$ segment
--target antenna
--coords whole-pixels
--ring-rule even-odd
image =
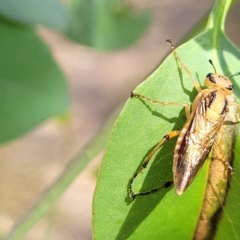
[[[237,72],[235,73],[228,78],[231,78],[235,76],[240,75],[240,72]]]
[[[213,66],[215,72],[216,74],[216,69],[211,59],[209,59],[210,64]]]

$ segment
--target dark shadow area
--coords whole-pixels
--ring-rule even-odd
[[[129,198],[129,194],[126,190],[127,197],[125,199],[126,203],[131,206],[131,208],[123,223],[119,232],[115,239],[118,240],[127,239],[138,227],[142,223],[161,201],[165,195],[173,186],[172,184],[170,187],[161,190],[149,195],[143,196],[139,196],[133,201]],[[161,147],[156,156],[154,156],[148,166],[147,170],[144,170],[145,177],[142,185],[141,192],[144,192],[160,186],[168,181],[172,181],[173,177],[172,174],[173,154],[177,137],[167,142]],[[180,130],[179,126],[183,126],[184,122],[186,121],[184,108],[182,109],[172,130]],[[146,158],[155,146],[153,146],[143,157],[141,162],[138,167],[140,167],[145,158]],[[161,140],[163,136],[159,136],[159,141]],[[157,114],[158,116],[162,117],[162,114]],[[133,183],[133,190],[134,188],[134,181]]]

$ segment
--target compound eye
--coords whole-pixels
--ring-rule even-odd
[[[209,73],[209,75],[208,73],[206,77],[213,83],[217,83],[216,82],[213,75],[215,74],[212,73]]]
[[[227,89],[231,91],[232,91],[234,87],[233,83],[232,85],[230,85],[227,87],[225,88]]]

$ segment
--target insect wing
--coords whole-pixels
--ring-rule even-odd
[[[212,98],[213,92],[206,92],[202,91],[197,97],[197,101],[194,106],[195,106],[191,114],[189,121],[185,125],[178,138],[175,150],[173,167],[174,183],[177,195],[180,195],[186,190],[194,178],[206,159],[210,151],[214,141],[215,136],[221,127],[227,112],[227,109],[223,108],[223,112],[218,119],[214,120],[209,120],[207,116],[209,115],[210,107],[212,102]]]

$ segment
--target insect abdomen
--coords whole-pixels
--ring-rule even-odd
[[[206,159],[210,151],[214,141],[215,137],[221,126],[228,111],[227,104],[225,97],[221,91],[210,91],[207,89],[201,93],[190,117],[190,119],[185,125],[182,131],[179,136],[175,149],[174,158],[173,170],[174,180],[175,189],[177,194],[180,195],[186,190],[193,180]]]

